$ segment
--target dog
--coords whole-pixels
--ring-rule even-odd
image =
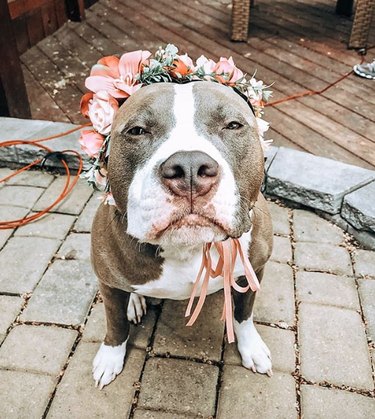
[[[93,222],[91,256],[106,311],[107,332],[93,363],[93,376],[97,386],[101,388],[109,383],[122,371],[128,338],[130,321],[138,322],[146,310],[145,297],[180,300],[189,298],[202,260],[202,249],[205,243],[222,241],[231,238],[239,238],[260,281],[272,250],[272,225],[265,198],[260,192],[264,170],[264,157],[256,120],[251,108],[233,89],[217,83],[196,81],[184,84],[160,83],[143,87],[131,96],[119,110],[112,125],[110,149],[107,169],[109,182],[116,206],[100,204]],[[234,329],[243,366],[256,372],[272,374],[271,353],[255,328],[252,315],[255,293],[250,290],[243,294],[232,289],[234,308]],[[223,289],[223,277],[209,280],[208,295]],[[238,284],[246,285],[242,264],[236,263],[234,273]],[[212,249],[212,259],[217,258]]]

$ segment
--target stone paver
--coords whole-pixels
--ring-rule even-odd
[[[92,342],[101,342],[104,340],[106,331],[106,321],[104,305],[103,303],[97,303],[92,309],[84,330],[83,332],[82,339],[83,341]]]
[[[93,220],[95,214],[97,209],[101,202],[100,197],[101,196],[99,192],[94,192],[93,196],[89,200],[78,219],[73,229],[78,232],[91,232],[91,227]]]
[[[272,360],[272,366],[273,370],[292,373],[295,369],[295,365],[296,357],[294,349],[295,336],[293,331],[287,330],[261,325],[256,325],[256,327],[263,340],[267,345],[271,352]],[[236,343],[229,344],[227,343],[225,348],[224,357],[224,361],[226,365],[241,365],[241,359],[237,349]]]
[[[354,278],[329,274],[313,272],[297,272],[296,277],[296,287],[297,299],[298,301],[322,304],[332,305],[356,310],[360,310],[359,303],[358,294]]]
[[[342,390],[330,389],[315,386],[305,385],[301,385],[301,392],[302,417],[309,418],[319,418],[342,419],[346,418],[355,419],[373,418],[375,415],[375,400],[358,394]]]
[[[344,195],[345,195],[375,179],[375,172],[339,162],[290,149],[280,147],[267,173],[267,193],[285,198],[318,209],[320,209],[332,214],[339,213]]]
[[[371,182],[371,183],[345,196],[342,209],[342,216],[351,224],[356,228],[362,230],[367,230],[375,232],[375,209],[374,205],[375,189],[375,182]]]
[[[301,417],[368,418],[374,410],[374,399],[367,395],[326,387],[326,383],[368,391],[374,389],[370,366],[375,369],[375,349],[373,345],[375,333],[375,253],[361,250],[353,251],[354,269],[360,287],[357,291],[348,251],[339,245],[343,242],[343,232],[328,222],[307,211],[289,209],[270,203],[276,237],[272,261],[268,263],[254,310],[257,329],[272,352],[274,376],[269,378],[243,368],[235,343],[228,345],[223,338],[223,323],[220,319],[223,301],[220,293],[209,297],[195,325],[187,328],[184,314],[187,301],[176,302],[165,300],[162,307],[150,306],[140,325],[131,327],[130,336],[124,371],[104,390],[95,389],[91,371],[92,361],[106,330],[104,306],[100,301],[89,311],[97,290],[97,283],[89,262],[89,233],[93,216],[101,200],[82,181],[69,200],[65,201],[57,211],[37,222],[15,230],[0,230],[0,326],[0,396],[1,414],[8,418],[43,417],[48,401],[57,389],[46,418],[128,417],[133,403],[135,419],[164,419],[214,416],[220,419],[231,417],[285,418],[296,417],[296,391],[294,374],[316,384],[302,385]],[[63,188],[64,179],[39,172],[27,172],[0,186],[0,190],[8,201],[0,207],[0,219],[20,218],[27,214],[32,204],[28,193],[34,189],[39,193],[46,191],[34,208],[46,207]],[[318,199],[331,197],[333,201],[324,201],[329,207],[336,205],[337,191],[325,191]],[[296,241],[295,260],[291,251],[289,217],[293,213],[293,237]],[[83,334],[57,324],[82,326]],[[296,350],[300,353],[301,369],[295,370]],[[57,377],[64,365],[68,365],[57,388]],[[32,292],[31,299],[25,300],[17,294]],[[359,314],[359,294],[366,324]],[[7,332],[16,318],[29,324],[17,324]],[[298,317],[295,314],[294,292],[297,296]],[[298,335],[294,330],[286,330],[286,326],[298,326]],[[344,229],[353,229],[343,218]],[[12,171],[0,169],[0,177]],[[30,150],[25,150],[22,158],[28,158]],[[140,388],[138,400],[133,397]],[[26,308],[17,318],[24,303]],[[371,234],[362,230],[358,234]],[[76,336],[79,342],[75,349]],[[146,352],[149,358],[145,365]]]
[[[0,205],[0,220],[7,221],[18,219],[22,218],[27,215],[29,211],[27,208],[17,207],[13,207],[9,205],[6,206]],[[4,246],[9,237],[13,234],[14,230],[12,229],[0,230],[0,249]]]
[[[130,335],[128,343],[129,346],[133,346],[137,348],[145,349],[149,346],[156,319],[156,313],[153,307],[148,307],[147,314],[142,319],[141,324],[135,325],[131,324],[130,329]],[[104,339],[106,331],[106,323],[105,312],[103,303],[98,303],[93,307],[87,323],[84,330],[82,338],[83,341],[92,342],[102,342]]]
[[[292,268],[285,264],[276,263],[271,261],[267,263],[265,270],[264,277],[261,283],[261,289],[255,299],[254,312],[254,320],[272,323],[278,323],[283,322],[289,325],[293,325],[295,321],[294,290]]]
[[[367,323],[367,329],[370,337],[373,342],[375,342],[375,280],[359,280],[359,291],[363,309],[364,315],[366,319]]]
[[[95,277],[88,262],[78,261],[66,261],[56,260],[49,268],[34,293],[21,317],[21,320],[45,322],[52,322],[62,324],[73,325],[82,324],[97,290],[97,285]]]
[[[81,212],[93,192],[92,188],[87,183],[85,180],[81,179],[77,183],[73,190],[58,206],[53,208],[51,212],[56,212],[77,215]],[[34,211],[39,211],[44,209],[54,202],[65,186],[66,178],[65,176],[58,176],[46,190],[39,200],[36,203],[33,208]]]
[[[375,252],[373,251],[361,250],[359,249],[354,252],[354,268],[356,276],[366,276],[375,277]]]
[[[49,326],[19,325],[12,329],[0,349],[0,368],[20,370],[24,370],[29,372],[42,373],[57,376],[63,367],[70,352],[77,335],[77,331]]]
[[[9,169],[11,168],[4,167],[0,167],[0,179],[2,179],[8,176],[13,173],[13,170]],[[8,183],[6,182],[0,182],[0,189],[6,185]]]
[[[1,414],[7,419],[38,418],[42,417],[56,384],[56,379],[50,376],[17,371],[0,370],[0,398]]]
[[[27,186],[4,186],[0,191],[0,205],[11,205],[17,207],[22,207],[30,209],[38,199],[42,195],[45,190],[43,188]]]
[[[294,236],[296,241],[324,243],[337,244],[337,245],[343,242],[343,232],[341,229],[311,212],[302,210],[293,210],[293,220]]]
[[[19,312],[22,306],[24,300],[22,298],[14,296],[0,295],[0,345],[3,340],[5,336],[7,330],[12,323],[15,319]]]
[[[185,316],[187,301],[180,301],[166,300],[164,304],[161,316],[158,322],[157,329],[154,341],[154,351],[157,353],[176,355],[180,356],[214,360],[219,361],[221,357],[221,346],[223,338],[224,328],[224,324],[221,318],[224,294],[220,292],[212,295],[208,296],[203,308],[196,322],[190,327],[185,326],[188,320]]]
[[[6,183],[7,185],[11,185],[32,186],[46,188],[51,184],[54,179],[53,175],[44,172],[36,171],[25,171],[18,174],[10,179]]]
[[[361,389],[372,390],[374,386],[371,373],[370,360],[364,328],[359,314],[355,311],[333,307],[303,303],[300,305],[299,320],[299,330],[301,365],[301,373],[307,380],[318,382],[326,381],[333,384],[351,386]]]
[[[352,275],[352,269],[350,257],[348,252],[345,248],[323,243],[319,243],[297,242],[295,249],[295,262],[298,267],[313,271],[322,271],[340,275]]]
[[[292,250],[290,240],[289,238],[277,236],[273,236],[273,251],[271,256],[271,260],[278,262],[285,263],[289,263],[292,259]]]
[[[295,386],[295,381],[291,375],[277,372],[270,378],[264,375],[256,374],[242,367],[232,366],[225,366],[222,378],[222,385],[220,391],[217,419],[221,419],[247,417],[251,417],[256,411],[256,418],[265,419],[271,418],[278,419],[297,418]]]
[[[153,411],[141,409],[136,409],[133,418],[136,419],[191,419],[192,417],[193,416],[177,413],[170,413],[163,411]]]
[[[60,249],[57,255],[62,259],[75,260],[83,260],[90,261],[91,238],[90,234],[75,233],[71,233],[66,239]]]
[[[219,373],[219,369],[215,366],[178,359],[171,359],[151,358],[146,363],[143,375],[141,388],[138,405],[143,408],[156,409],[185,413],[189,413],[193,415],[213,416],[215,411],[216,387]]]
[[[290,235],[290,229],[288,209],[280,206],[272,202],[268,202],[268,207],[270,211],[272,219],[273,229],[274,234],[283,235]]]
[[[0,253],[0,292],[21,293],[32,291],[40,279],[50,260],[60,245],[60,241],[56,239],[52,239],[35,237],[12,237]]]
[[[53,419],[58,418],[64,419],[68,417],[81,419],[102,418],[126,418],[130,412],[131,406],[135,391],[134,383],[139,380],[144,362],[145,352],[141,350],[133,349],[129,351],[126,356],[124,369],[111,385],[101,390],[95,387],[94,381],[92,377],[92,362],[99,347],[97,343],[89,343],[83,342],[79,344],[75,353],[71,360],[62,380],[59,385],[55,396],[50,408],[47,418]]]
[[[72,226],[75,220],[75,217],[70,215],[49,213],[34,222],[18,228],[16,232],[15,231],[15,236],[24,236],[39,237],[54,238],[58,239],[63,240],[68,233]]]

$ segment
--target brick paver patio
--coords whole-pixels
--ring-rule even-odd
[[[274,222],[275,244],[272,259],[267,265],[261,292],[256,301],[255,316],[259,331],[272,352],[274,374],[273,378],[253,373],[241,366],[236,347],[226,343],[223,325],[219,319],[221,310],[221,293],[210,296],[198,321],[192,328],[185,327],[184,310],[186,302],[166,301],[151,307],[141,326],[133,327],[124,370],[112,384],[100,391],[95,388],[91,373],[91,363],[105,332],[104,312],[89,259],[90,223],[99,201],[83,181],[63,204],[42,220],[13,231],[0,230],[0,418],[151,418],[162,419],[198,417],[237,418],[375,418],[374,374],[375,359],[375,252],[360,250],[342,230],[310,212],[270,203]],[[63,185],[63,178],[30,171],[0,187],[0,219],[18,218],[51,202]],[[1,179],[10,169],[0,169]]]

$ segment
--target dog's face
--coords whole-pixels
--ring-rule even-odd
[[[211,82],[195,82],[182,85],[167,83],[154,84],[141,89],[131,96],[119,110],[112,128],[108,175],[116,205],[124,216],[126,232],[141,241],[164,246],[194,245],[209,242],[223,240],[228,237],[239,237],[252,226],[249,213],[257,198],[262,181],[263,167],[263,154],[259,138],[255,117],[246,102],[230,88]]]

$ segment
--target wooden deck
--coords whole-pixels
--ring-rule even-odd
[[[227,0],[198,0],[184,3],[165,0],[101,0],[86,11],[86,21],[79,23],[70,22],[26,52],[21,56],[33,118],[78,122],[84,121],[78,111],[80,97],[85,90],[84,81],[91,66],[103,55],[117,54],[134,49],[146,49],[155,50],[160,44],[173,43],[196,59],[201,53],[216,59],[222,56],[232,56],[239,67],[250,75],[257,69],[257,76],[267,83],[274,83],[274,100],[309,89],[321,89],[359,62],[358,54],[346,48],[351,26],[351,19],[334,15],[335,0],[256,0],[256,5],[251,14],[251,25],[248,43],[233,43],[229,41],[230,8]],[[306,97],[266,109],[265,119],[271,123],[272,128],[267,137],[274,139],[274,144],[302,150],[368,168],[375,168],[375,83],[352,75],[322,95]],[[374,27],[370,37],[370,45],[375,44],[375,32]],[[367,56],[370,61],[375,57],[375,48]]]

